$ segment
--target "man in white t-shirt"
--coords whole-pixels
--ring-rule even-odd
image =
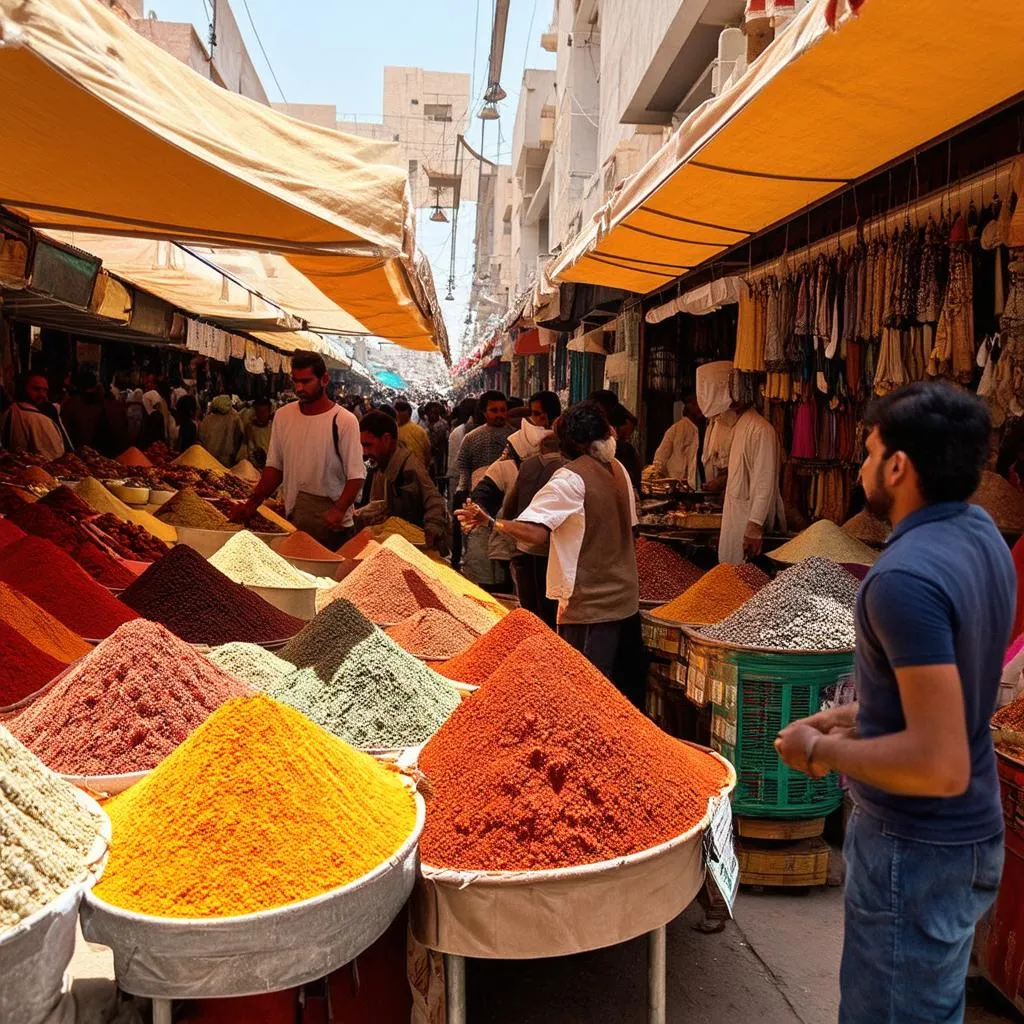
[[[252,515],[263,501],[282,486],[287,516],[293,524],[333,550],[340,546],[353,531],[352,507],[361,490],[366,475],[358,421],[352,413],[332,401],[325,391],[329,380],[323,357],[311,352],[297,352],[292,357],[292,382],[298,401],[282,407],[276,414],[265,468],[251,498],[232,517],[240,522]]]

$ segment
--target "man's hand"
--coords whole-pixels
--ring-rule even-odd
[[[782,730],[773,743],[780,757],[786,765],[815,779],[823,778],[830,771],[827,767],[814,761],[814,753],[819,741],[822,737],[823,733],[805,721],[797,721]]]
[[[243,523],[249,520],[258,511],[259,503],[251,499],[242,503],[234,505],[229,514],[230,521],[237,523]]]
[[[430,549],[437,551],[440,555],[444,556],[448,554],[448,544],[446,535],[426,528],[424,530],[426,546]]]
[[[327,528],[333,531],[340,531],[344,529],[345,513],[336,506],[333,506],[325,512],[323,518],[324,523]]]
[[[839,731],[855,730],[857,720],[858,706],[855,702],[826,709],[806,718],[797,721],[801,724],[807,724],[824,734],[828,734]]]
[[[454,515],[458,520],[464,532],[469,533],[476,528],[487,524],[490,520],[482,508],[471,501],[467,501],[463,508],[455,510]]]
[[[745,556],[750,557],[755,557],[761,554],[763,546],[763,536],[764,532],[763,525],[752,522],[748,522],[744,532],[743,543],[743,551]]]

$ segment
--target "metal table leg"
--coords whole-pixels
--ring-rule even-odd
[[[172,1001],[169,999],[152,999],[152,1020],[153,1024],[172,1024]]]
[[[447,1024],[466,1024],[467,1017],[466,1010],[466,966],[464,957],[455,955],[445,954],[444,958],[447,1008],[446,1017]]]
[[[667,950],[667,933],[665,925],[648,933],[648,1024],[665,1024],[667,1000],[666,994]]]

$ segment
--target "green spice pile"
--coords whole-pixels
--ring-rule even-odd
[[[206,654],[210,661],[230,674],[248,683],[256,689],[266,692],[270,692],[281,685],[285,677],[295,671],[295,666],[262,647],[257,645],[243,642],[232,642],[215,648]]]
[[[4,728],[0,725],[0,936],[74,885],[87,877],[89,857],[103,820],[82,805],[73,787],[47,768]]]
[[[340,598],[321,611],[279,655],[302,669],[285,678],[270,694],[295,708],[343,740],[363,749],[414,747],[434,734],[459,703],[459,695],[450,682],[409,654],[362,616],[350,603]]]

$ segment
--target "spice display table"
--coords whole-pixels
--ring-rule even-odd
[[[666,926],[691,903],[703,884],[705,875],[703,837],[713,809],[714,799],[705,818],[685,833],[651,849],[627,857],[576,867],[537,871],[471,871],[443,869],[423,863],[411,906],[412,933],[423,945],[445,954],[448,1024],[466,1024],[465,958],[526,959],[571,955],[620,943],[648,934],[648,1021],[655,1024],[665,1021]],[[728,779],[717,800],[728,799],[737,777],[724,758],[714,755],[728,767]]]
[[[376,941],[405,905],[415,881],[418,842],[425,818],[425,804],[416,794],[416,826],[401,848],[387,861],[354,882],[319,896],[263,912],[218,919],[163,918],[122,910],[89,893],[82,907],[82,931],[87,940],[111,946],[118,985],[128,993],[153,999],[154,1024],[170,1023],[172,999],[228,998],[292,988],[323,977],[356,957]]]

